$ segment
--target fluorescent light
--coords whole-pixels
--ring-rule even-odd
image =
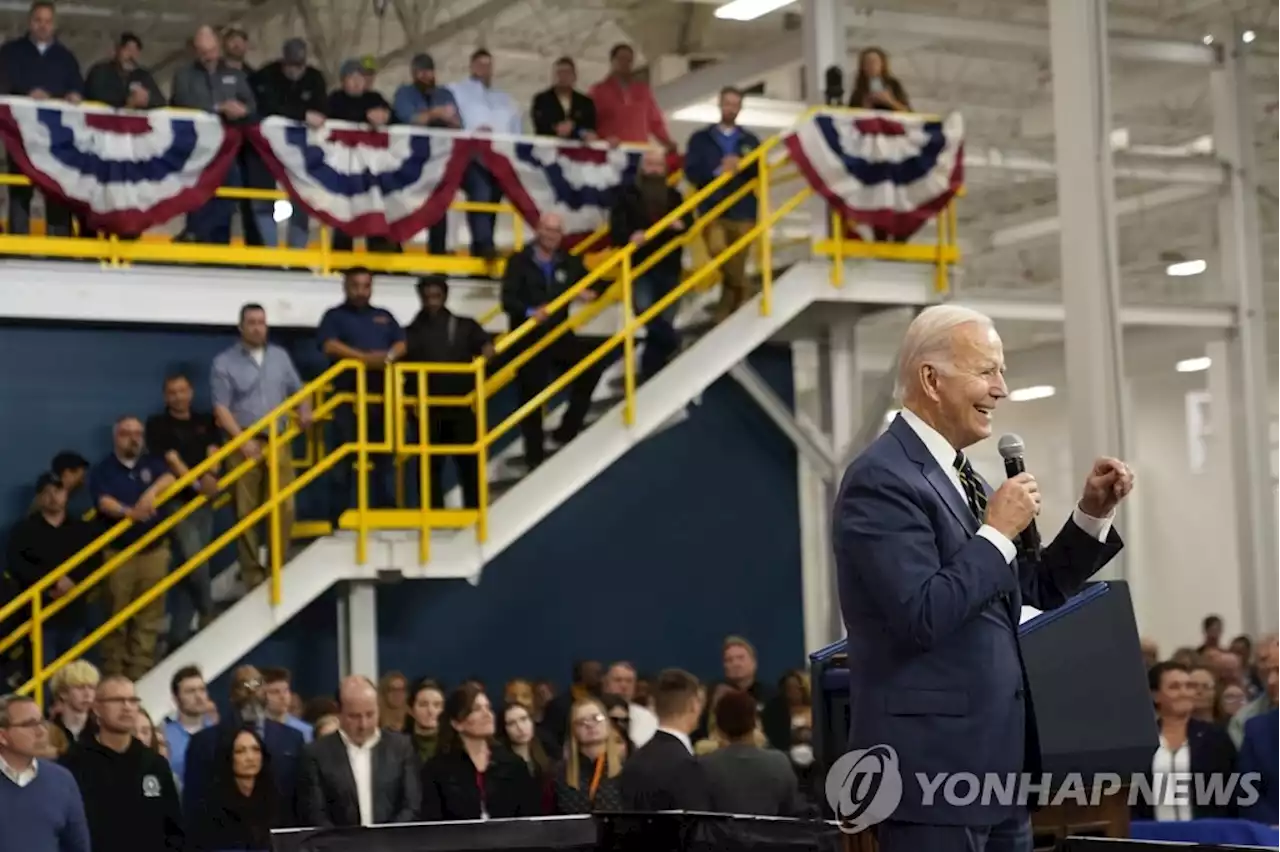
[[[1054,396],[1056,391],[1053,386],[1041,385],[1043,386],[1031,386],[1010,391],[1009,396],[1010,401],[1015,402],[1029,401],[1048,398]]]
[[[293,210],[291,203],[289,201],[281,199],[276,201],[273,207],[273,220],[278,223],[286,221],[292,216]]]
[[[1207,357],[1197,357],[1178,361],[1175,367],[1177,372],[1184,373],[1200,372],[1208,369],[1211,365],[1211,358]]]
[[[1251,43],[1255,40],[1256,36],[1255,32],[1252,30],[1247,30],[1242,33],[1242,40],[1245,44]]]
[[[1206,261],[1202,259],[1196,259],[1171,264],[1167,267],[1166,272],[1169,277],[1189,277],[1199,275],[1206,271],[1207,267]]]
[[[717,8],[714,14],[716,18],[723,20],[751,21],[791,4],[794,0],[733,0]]]

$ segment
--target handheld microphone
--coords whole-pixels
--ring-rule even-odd
[[[1007,477],[1012,478],[1025,472],[1024,452],[1025,446],[1021,437],[1015,434],[1005,434],[998,440],[998,451],[1003,459]],[[1041,542],[1034,518],[1030,524],[1018,535],[1017,544],[1022,556],[1036,563],[1040,560]]]
[[[841,106],[844,97],[843,72],[839,66],[828,66],[825,72],[825,81],[824,98],[827,106]]]

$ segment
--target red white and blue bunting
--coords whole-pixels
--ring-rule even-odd
[[[510,138],[490,140],[484,156],[485,165],[512,204],[528,222],[536,223],[542,212],[555,211],[564,216],[564,233],[570,242],[588,235],[607,222],[621,186],[635,180],[642,153],[634,149],[611,149],[602,145],[567,145],[551,140],[534,141]]]
[[[908,238],[948,204],[963,184],[964,127],[962,117],[956,112],[942,120],[907,113],[819,112],[789,132],[784,141],[795,163],[810,185],[850,222],[867,225],[897,238]]]
[[[240,134],[213,115],[183,112],[124,113],[112,110],[57,105],[21,97],[0,97],[0,136],[12,162],[45,194],[61,202],[83,217],[89,227],[120,234],[134,235],[200,207],[221,184],[240,146]]]

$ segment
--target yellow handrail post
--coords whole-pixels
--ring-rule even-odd
[[[760,262],[762,279],[761,300],[761,316],[769,316],[771,312],[772,300],[773,266],[771,236],[772,228],[767,228],[761,233],[760,252]],[[758,208],[757,221],[768,222],[770,207],[769,178],[769,166],[767,158],[763,158],[758,167],[757,194]]]
[[[279,488],[280,490],[278,461],[280,452],[279,435],[279,423],[274,417],[268,427],[267,436],[267,455],[264,461],[267,467],[268,485],[268,499],[272,505],[268,519],[271,580],[270,597],[272,606],[279,606],[281,598],[283,535],[280,510]]]
[[[947,239],[948,225],[947,217],[945,209],[938,212],[936,217],[937,225],[936,256],[934,266],[934,286],[935,292],[941,294],[947,290],[947,264],[946,257],[948,238]]]
[[[42,595],[38,594],[32,598],[32,627],[30,644],[32,652],[32,680],[36,685],[34,697],[37,705],[43,713],[44,707],[43,670],[44,666],[43,659],[44,649]]]
[[[483,544],[488,540],[488,514],[489,492],[488,463],[489,442],[485,439],[488,431],[487,418],[487,398],[484,390],[486,379],[486,359],[482,356],[475,360],[476,377],[475,410],[478,479],[478,508],[478,515],[476,525],[476,534],[478,543]]]
[[[833,286],[839,288],[843,286],[844,266],[844,245],[845,231],[843,218],[838,211],[833,208],[830,214],[830,223],[834,252],[831,274],[831,281]]]
[[[331,244],[329,230],[328,226],[321,222],[319,232],[321,263],[321,267],[320,271],[321,275],[328,276],[331,272]]]
[[[430,555],[431,521],[430,514],[433,508],[431,495],[430,456],[430,438],[427,402],[429,391],[426,368],[418,371],[416,404],[417,408],[417,418],[420,504],[421,508],[421,523],[419,545],[419,562],[425,565]]]
[[[520,214],[517,212],[512,215],[513,221],[513,247],[516,252],[521,251],[524,246],[524,240],[523,229],[524,223]]]
[[[622,304],[624,391],[623,416],[624,424],[628,426],[635,425],[635,335],[637,328],[634,319],[633,303],[632,252],[625,249],[621,262]]]
[[[367,413],[368,401],[366,368],[361,364],[356,370],[356,397],[354,402],[357,432],[357,460],[356,464],[357,482],[357,564],[363,565],[367,562],[368,508],[368,432]]]

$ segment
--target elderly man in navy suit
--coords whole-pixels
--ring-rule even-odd
[[[990,801],[948,805],[940,788],[930,802],[916,775],[971,773],[980,781],[990,773],[1003,779],[1040,771],[1039,741],[1017,635],[1021,605],[1050,610],[1061,605],[1123,547],[1112,526],[1115,507],[1133,488],[1133,474],[1122,461],[1103,457],[1093,464],[1075,512],[1036,561],[1020,558],[1014,542],[1040,512],[1040,494],[1034,476],[1024,472],[992,490],[976,473],[962,451],[991,435],[993,412],[1007,395],[1002,344],[989,317],[955,305],[926,308],[910,325],[901,347],[898,378],[903,408],[887,429],[846,471],[833,508],[833,540],[842,610],[847,629],[851,700],[850,749],[887,745],[896,751],[903,790],[900,804],[876,829],[881,852],[1031,852],[1030,818],[1025,806]]]

